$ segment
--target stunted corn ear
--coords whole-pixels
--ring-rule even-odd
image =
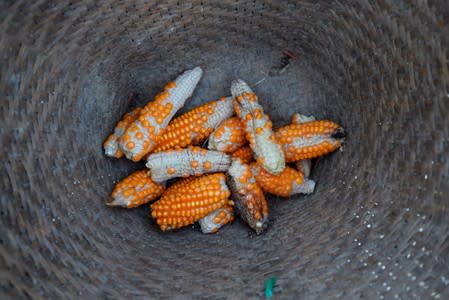
[[[252,149],[248,146],[243,146],[231,154],[231,158],[234,159],[238,158],[242,161],[241,162],[246,164],[250,163],[253,159],[253,153]]]
[[[156,221],[162,231],[175,229],[192,224],[216,210],[227,205],[233,204],[229,199],[230,193],[225,181],[226,176],[222,173],[215,173],[217,174],[204,175],[200,177],[193,177],[180,180],[166,190],[161,199],[151,205],[152,212],[151,215]]]
[[[201,68],[197,67],[182,73],[174,82],[170,82],[164,87],[164,91],[160,93],[155,97],[154,101],[149,103],[145,106],[137,119],[129,125],[124,134],[120,140],[120,148],[125,154],[127,158],[134,161],[138,161],[147,154],[154,149],[162,132],[178,110],[183,106],[185,102],[192,94],[201,77],[202,73]]]
[[[252,173],[249,166],[247,164],[243,164],[238,158],[232,161],[231,166],[228,171],[229,177],[229,181],[235,203],[236,206],[243,220],[253,229],[259,234],[267,227],[269,210],[268,208],[268,204],[262,191]]]
[[[129,208],[137,207],[147,203],[155,199],[161,195],[165,189],[165,185],[153,182],[148,174],[148,170],[141,170],[133,173],[118,183],[115,187],[112,193],[112,201],[107,203],[108,206],[119,206]]]
[[[199,220],[199,222],[202,232],[206,234],[211,233],[217,233],[220,228],[234,220],[234,209],[232,205],[227,205],[223,207],[216,210]]]
[[[313,121],[301,124],[293,124],[280,128],[276,133],[277,140],[280,142],[284,151],[286,162],[291,162],[318,157],[334,151],[340,147],[345,135],[343,128],[339,125],[330,121]]]
[[[279,174],[285,167],[285,163],[284,154],[272,131],[272,123],[267,114],[265,114],[262,107],[258,102],[257,97],[247,84],[243,81],[239,79],[232,82],[231,89],[232,96],[234,100],[234,109],[241,120],[246,133],[246,137],[255,155],[256,160],[269,172],[273,174]]]
[[[217,129],[213,132],[209,138],[208,148],[212,150],[217,150],[222,152],[229,153],[233,152],[242,147],[246,142],[245,132],[243,128],[239,117],[232,117],[222,122]]]
[[[148,156],[146,166],[150,169],[151,177],[155,182],[162,182],[172,178],[181,177],[185,177],[193,175],[197,177],[206,173],[223,172],[228,170],[231,161],[229,156],[226,154],[221,152],[208,150],[192,146],[186,149],[176,150],[171,150],[155,153]]]
[[[106,155],[110,157],[119,158],[123,157],[124,154],[119,147],[119,141],[122,136],[125,132],[126,128],[135,120],[140,113],[142,109],[140,108],[136,108],[131,112],[125,114],[121,121],[118,122],[115,128],[113,133],[106,139],[103,145],[104,149]]]
[[[280,174],[274,175],[268,172],[256,163],[251,163],[251,169],[257,182],[264,192],[283,197],[286,197],[301,193],[307,194],[314,192],[315,182],[311,180],[305,179],[303,174],[299,171],[287,166]]]
[[[154,152],[158,152],[173,149],[179,149],[191,145],[197,145],[203,142],[222,121],[228,118],[233,114],[232,99],[231,97],[224,97],[219,100],[212,101],[202,105],[176,118],[171,122],[169,124],[165,132],[160,137],[157,145],[154,150]]]

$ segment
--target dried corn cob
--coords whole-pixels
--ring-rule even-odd
[[[261,166],[256,163],[252,163],[250,166],[256,180],[259,185],[263,191],[271,194],[283,197],[291,196],[298,193],[309,194],[314,191],[315,183],[313,180],[304,179],[304,175],[299,171],[287,166],[279,175],[274,175],[264,170]]]
[[[189,145],[197,145],[204,141],[219,124],[224,120],[228,118],[233,114],[232,99],[231,97],[223,97],[219,100],[211,101],[196,108],[174,119],[168,126],[165,132],[160,137],[157,145],[154,150],[154,153],[171,149],[177,149],[184,148]]]
[[[309,178],[311,170],[311,167],[312,163],[310,159],[306,159],[304,160],[300,160],[296,162],[296,169],[302,172],[304,176],[305,179]],[[317,120],[312,115],[308,116],[298,113],[295,113],[292,117],[292,124],[300,124],[309,122]]]
[[[113,133],[106,139],[103,145],[104,149],[106,155],[110,157],[121,158],[124,154],[119,147],[119,140],[124,133],[129,124],[131,124],[137,117],[140,113],[142,109],[138,107],[131,112],[125,114],[121,121],[119,121],[115,128]]]
[[[147,203],[155,199],[161,195],[165,189],[165,185],[153,182],[148,174],[148,170],[141,170],[133,173],[118,183],[115,187],[112,193],[112,201],[106,204],[109,206],[120,206],[128,208],[136,207]]]
[[[149,155],[146,166],[150,169],[151,177],[155,182],[162,182],[172,178],[181,177],[185,177],[193,175],[198,176],[207,173],[223,172],[228,170],[230,163],[230,157],[225,153],[203,149],[199,147],[192,146],[186,149],[176,150],[170,150]]]
[[[337,124],[330,121],[314,121],[302,124],[293,124],[280,128],[276,133],[277,140],[281,143],[285,154],[286,161],[291,162],[318,157],[334,151],[340,147],[345,135],[344,129]]]
[[[233,206],[227,205],[223,207],[216,210],[199,220],[199,223],[201,227],[202,232],[206,234],[209,233],[216,233],[222,227],[228,223],[232,222],[234,219],[234,211]]]
[[[154,100],[146,105],[137,119],[133,123],[129,125],[120,141],[120,147],[125,154],[127,158],[134,161],[138,161],[156,146],[158,138],[177,111],[183,106],[185,102],[192,94],[202,74],[201,68],[197,67],[185,72],[177,78],[174,82],[170,82],[164,87],[164,91],[157,95]]]
[[[245,222],[259,234],[267,227],[269,209],[268,211],[268,204],[261,189],[257,183],[248,165],[242,163],[238,158],[232,161],[231,166],[228,171],[230,185],[235,203],[242,218]]]
[[[221,151],[226,153],[230,153],[235,151],[241,147],[246,143],[245,132],[243,128],[239,117],[234,117],[226,120],[222,122],[218,128],[213,132],[209,138],[208,149]]]
[[[262,107],[257,101],[257,97],[246,83],[241,80],[236,80],[232,82],[231,89],[232,96],[234,100],[234,109],[241,120],[246,133],[246,136],[255,155],[256,160],[269,172],[273,174],[279,174],[285,167],[285,163],[284,154],[272,131],[272,124],[267,114],[265,114]]]
[[[161,199],[151,205],[152,212],[152,216],[156,221],[162,231],[175,229],[192,224],[216,210],[227,205],[233,204],[228,198],[231,194],[225,182],[226,176],[222,173],[217,173],[198,177],[182,179],[166,190]]]
[[[249,163],[253,160],[253,154],[252,149],[248,146],[243,146],[231,154],[231,158],[233,159],[238,158],[242,161],[241,162],[246,164]]]

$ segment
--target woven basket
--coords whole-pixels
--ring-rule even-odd
[[[117,298],[122,297],[263,299],[265,279],[277,277],[274,293],[276,299],[381,298],[449,298],[449,66],[449,6],[445,0],[435,1],[274,1],[239,0],[219,1],[0,1],[0,131],[1,135],[0,226],[0,298]],[[102,143],[122,115],[136,105],[142,105],[182,70],[198,65],[204,67],[204,77],[183,112],[205,101],[229,94],[230,81],[238,76],[254,85],[261,101],[277,126],[287,123],[294,111],[334,120],[344,126],[349,134],[344,150],[320,159],[312,173],[318,184],[314,194],[293,199],[270,198],[271,223],[268,232],[257,237],[239,220],[214,235],[205,235],[191,228],[162,234],[149,216],[149,207],[131,210],[106,208],[105,203],[115,182],[144,165],[109,159],[102,154]],[[284,73],[276,74],[284,48],[298,54]],[[128,102],[131,91],[139,96]]]

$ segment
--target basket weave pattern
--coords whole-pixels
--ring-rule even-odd
[[[242,0],[208,1],[28,1],[21,0],[0,2],[0,132],[1,136],[0,201],[0,294],[13,298],[54,298],[125,297],[151,296],[158,298],[191,296],[195,298],[259,298],[263,296],[263,281],[270,276],[277,276],[276,295],[283,299],[295,298],[378,297],[449,297],[449,64],[449,7],[445,1],[340,1],[255,1]],[[199,64],[205,71],[204,77],[183,112],[207,100],[229,95],[230,80],[239,77],[253,84],[265,78],[255,89],[275,125],[286,124],[294,111],[331,119],[343,125],[350,136],[343,150],[320,160],[311,176],[318,182],[315,194],[297,199],[270,198],[271,224],[266,234],[254,237],[240,220],[224,228],[217,235],[207,236],[189,228],[163,235],[149,218],[149,207],[132,210],[109,209],[104,204],[115,182],[143,165],[109,159],[102,154],[102,143],[120,117],[136,105],[142,105],[176,74]],[[277,76],[268,75],[286,47],[298,54],[285,73]],[[135,100],[127,101],[130,91],[139,94]]]

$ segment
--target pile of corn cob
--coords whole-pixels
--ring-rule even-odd
[[[175,114],[192,94],[202,75],[202,69],[198,67],[183,73],[172,82],[168,83],[152,102],[125,115],[104,143],[105,155],[118,158],[125,156],[135,162],[145,159],[147,169],[135,172],[117,184],[107,205],[130,208],[140,206],[161,197],[151,205],[151,215],[156,221],[162,231],[176,229],[198,222],[203,233],[214,233],[234,219],[234,206],[243,220],[258,234],[267,228],[269,209],[264,193],[285,197],[300,193],[307,194],[314,192],[315,182],[309,178],[312,159],[332,152],[340,147],[345,135],[342,127],[330,121],[321,121],[299,114],[294,114],[291,124],[273,131],[271,120],[258,101],[258,97],[243,80],[234,80],[231,85],[231,96],[208,102],[172,120]],[[208,139],[208,149],[199,147]],[[182,178],[169,185],[168,181],[175,178]]]

